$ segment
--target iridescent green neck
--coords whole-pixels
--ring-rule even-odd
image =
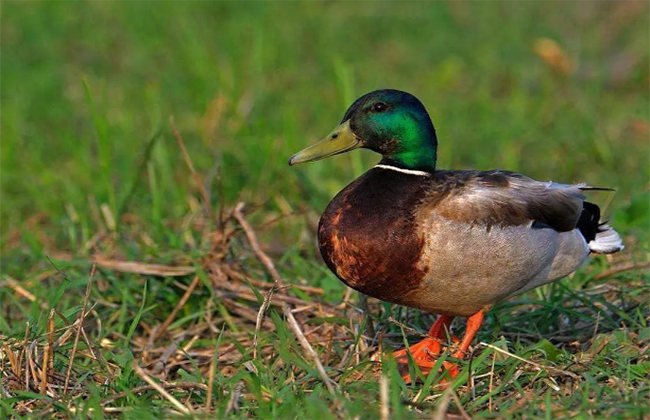
[[[437,151],[435,146],[423,142],[423,143],[413,150],[405,150],[401,152],[389,155],[384,155],[380,163],[394,166],[405,169],[418,170],[432,172],[436,170],[436,163]]]
[[[391,124],[386,126],[391,127],[389,134],[392,140],[387,143],[394,143],[394,146],[387,148],[382,151],[383,158],[381,163],[399,167],[404,169],[419,170],[432,172],[436,169],[437,149],[437,139],[434,127],[427,114],[423,115],[416,113],[412,113],[406,112],[396,121],[392,121]]]

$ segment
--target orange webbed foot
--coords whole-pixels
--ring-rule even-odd
[[[429,336],[407,349],[402,349],[392,353],[397,363],[403,365],[402,370],[405,369],[409,359],[408,354],[409,352],[413,359],[421,370],[423,374],[427,375],[435,365],[437,357],[442,352],[442,344],[446,338],[449,327],[454,318],[450,316],[443,315],[438,318],[429,330]],[[407,383],[411,383],[412,379],[408,373],[401,376]],[[457,337],[449,336],[450,340],[454,343],[460,341]]]
[[[410,353],[413,359],[417,362],[435,362],[435,356],[440,354],[442,347],[438,339],[428,338],[424,338],[423,340],[407,349],[405,348],[394,352],[393,356],[398,363],[408,363],[408,353]]]
[[[414,361],[418,366],[423,375],[428,376],[436,364],[437,360],[436,356],[428,352],[422,357],[417,359],[415,354],[413,357]],[[456,363],[444,361],[439,370],[440,374],[446,373],[450,379],[456,378],[460,372],[460,368]],[[404,358],[400,359],[395,359],[400,365],[400,372],[402,372],[402,378],[407,384],[414,383],[413,379],[408,371],[408,359]],[[444,377],[440,379],[439,383],[443,384],[447,382],[447,378]],[[398,353],[402,354],[406,350],[400,350],[399,352],[395,352],[394,354]]]
[[[445,336],[453,317],[447,316],[441,316],[436,321],[429,331],[429,337],[410,347],[409,351],[417,365],[419,366],[423,374],[428,375],[436,363],[436,356],[440,354],[441,350],[441,341]],[[466,332],[462,340],[460,340],[456,337],[450,335],[450,340],[454,343],[459,343],[458,349],[454,352],[452,357],[456,359],[463,359],[474,336],[480,327],[484,317],[484,310],[482,310],[469,317]],[[452,379],[456,378],[460,372],[460,368],[456,363],[444,361],[442,364],[441,372],[446,371],[447,375]],[[406,349],[397,351],[393,354],[397,362],[405,366],[408,362],[408,357]],[[406,383],[412,383],[413,380],[408,372],[402,375]],[[447,383],[447,379],[444,378],[439,381],[443,384]]]

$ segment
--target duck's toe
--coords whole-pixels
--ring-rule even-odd
[[[408,353],[410,353],[414,361],[420,365],[420,362],[425,363],[435,362],[435,358],[441,351],[442,347],[439,339],[430,338],[426,338],[407,349],[405,348],[394,352],[393,356],[398,363],[408,363]]]
[[[436,382],[439,384],[447,384],[457,377],[460,372],[460,366],[456,363],[444,361],[438,372],[443,376]],[[420,370],[425,377],[429,375],[436,364],[436,360],[432,358],[429,360],[415,360]],[[407,363],[400,363],[399,368],[402,378],[408,384],[415,382],[418,378],[413,378],[410,374]]]
[[[423,375],[427,376],[435,365],[439,354],[443,351],[443,346],[440,339],[426,338],[407,349],[405,348],[394,352],[393,356],[398,364],[402,377],[406,383],[411,383],[415,381],[410,375],[408,366],[409,358],[409,353],[414,361],[418,366]],[[449,378],[454,379],[460,371],[459,366],[451,362],[443,362],[440,372],[446,371]],[[458,337],[450,336],[449,338],[452,343],[456,344],[460,341]],[[439,383],[445,383],[446,379],[442,378]]]

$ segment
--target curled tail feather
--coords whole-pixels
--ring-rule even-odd
[[[624,246],[621,238],[617,232],[607,224],[603,224],[598,227],[599,231],[596,235],[594,239],[588,242],[588,245],[592,253],[607,254],[618,252],[624,249]]]
[[[587,242],[592,253],[609,254],[621,251],[624,247],[622,240],[617,232],[606,223],[600,223],[600,208],[595,204],[588,202],[584,202],[582,212],[577,226]]]

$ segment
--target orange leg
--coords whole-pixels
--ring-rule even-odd
[[[454,318],[450,316],[441,316],[436,321],[431,328],[429,332],[430,338],[426,338],[420,342],[409,348],[414,360],[421,369],[424,374],[428,374],[430,370],[435,364],[435,355],[439,354],[441,350],[440,340],[446,339],[446,331]],[[468,318],[466,332],[457,350],[453,353],[452,357],[459,359],[463,359],[476,333],[479,329],[483,321],[484,315],[484,309]],[[459,369],[457,365],[451,362],[444,362],[443,365],[451,378],[455,378],[459,374]],[[398,363],[407,363],[408,359],[406,349],[402,349],[393,354]],[[403,376],[404,380],[408,383],[412,381],[408,373]],[[452,342],[457,342],[458,338],[451,336]]]
[[[424,372],[428,372],[435,362],[435,356],[441,352],[441,341],[445,339],[450,326],[454,318],[453,316],[441,315],[433,324],[428,333],[429,337],[425,338],[416,344],[408,348],[408,350],[415,361],[421,368]],[[407,349],[402,349],[392,353],[397,362],[405,364],[408,363]],[[406,374],[405,380],[409,376]]]
[[[463,337],[458,349],[453,353],[452,357],[458,359],[463,359],[468,350],[471,343],[475,335],[479,330],[484,319],[484,310],[480,310],[480,311],[469,317],[467,322],[465,335]],[[448,372],[451,378],[455,378],[459,372],[459,366],[451,362],[444,362],[443,365]]]

